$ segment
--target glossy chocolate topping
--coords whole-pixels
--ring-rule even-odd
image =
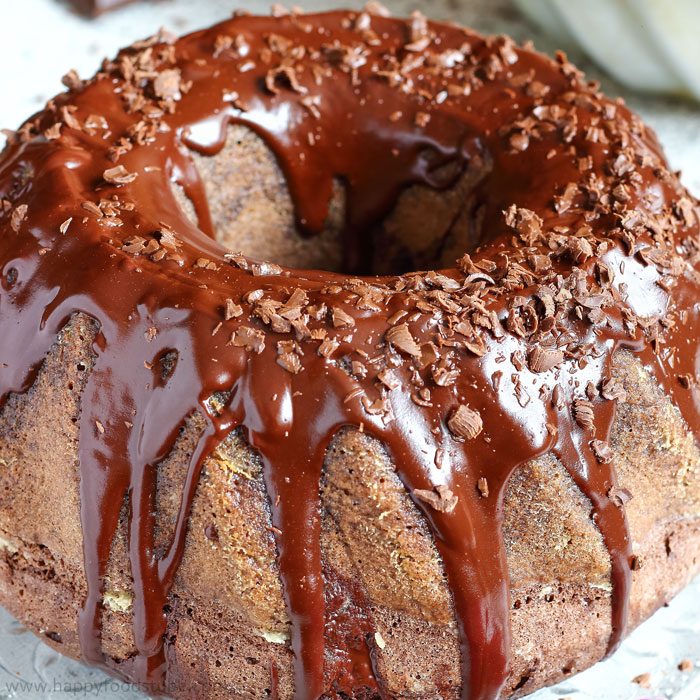
[[[622,103],[606,100],[561,55],[555,62],[501,37],[486,38],[456,26],[386,17],[374,10],[270,17],[241,16],[176,41],[162,35],[128,48],[88,83],[68,74],[68,90],[11,137],[0,161],[1,230],[0,397],[27,389],[60,330],[77,311],[98,321],[95,364],[82,399],[79,453],[87,594],[79,624],[84,659],[103,662],[100,635],[102,582],[123,501],[129,495],[130,562],[134,583],[133,627],[138,656],[119,667],[125,676],[166,689],[166,604],[185,544],[190,508],[204,459],[238,426],[262,457],[291,632],[297,699],[376,687],[368,644],[373,632],[361,589],[353,593],[354,620],[335,621],[331,592],[325,591],[320,544],[319,485],[326,447],[339,428],[356,426],[386,444],[400,479],[431,527],[451,589],[461,642],[464,700],[497,699],[510,671],[509,581],[501,529],[503,494],[516,467],[546,452],[554,452],[587,497],[612,561],[612,651],[625,633],[633,553],[625,516],[626,492],[618,488],[607,437],[623,390],[611,377],[611,357],[621,347],[636,352],[678,406],[691,430],[697,431],[698,209],[664,161],[655,137]],[[287,269],[226,251],[215,240],[203,188],[189,152],[218,153],[231,123],[248,125],[266,140],[286,176],[301,231],[312,237],[326,220],[334,178],[344,183],[347,199],[346,274]],[[418,182],[442,189],[475,164],[484,171],[475,187],[480,243],[448,269],[383,277],[367,276],[374,231],[407,186]],[[153,553],[157,465],[168,455],[185,420],[198,412],[205,424],[189,466],[173,541],[161,557]],[[181,211],[171,189],[178,181],[195,204],[199,229]],[[328,644],[349,653],[328,655]]]

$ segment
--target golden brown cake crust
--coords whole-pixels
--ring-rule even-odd
[[[18,132],[0,161],[2,252],[0,468],[0,602],[60,650],[175,698],[458,698],[482,700],[522,695],[592,664],[699,572],[700,516],[695,375],[698,221],[696,204],[668,170],[654,138],[623,105],[607,101],[568,64],[414,15],[406,22],[364,12],[270,18],[240,18],[176,42],[161,36],[127,49],[88,84],[68,76],[69,91]],[[288,114],[284,129],[271,128],[271,115]]]

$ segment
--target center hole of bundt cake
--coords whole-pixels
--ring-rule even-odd
[[[447,189],[438,191],[424,185],[410,186],[398,198],[396,204],[383,221],[358,234],[348,235],[345,230],[346,208],[345,190],[340,181],[336,181],[324,230],[314,236],[303,236],[295,227],[294,208],[284,176],[273,154],[262,139],[248,128],[236,125],[230,127],[226,145],[216,156],[206,156],[193,151],[192,157],[206,191],[210,216],[217,240],[227,248],[256,260],[267,261],[298,269],[318,269],[352,274],[385,275],[449,267],[465,252],[474,248],[478,239],[476,201],[471,195],[475,181],[475,172],[445,172],[445,179],[455,183]],[[174,185],[175,194],[182,209],[194,223],[199,224],[196,209],[181,187]]]

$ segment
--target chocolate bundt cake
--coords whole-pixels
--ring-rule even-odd
[[[700,486],[697,391],[699,207],[667,166],[654,134],[621,103],[606,98],[561,55],[554,61],[502,36],[486,37],[420,16],[395,20],[373,3],[363,11],[234,18],[178,40],[162,34],[125,49],[88,82],[68,73],[66,90],[11,136],[0,160],[0,544],[0,602],[55,647],[158,693],[178,698],[406,698],[488,700],[522,695],[595,663],[700,570]]]

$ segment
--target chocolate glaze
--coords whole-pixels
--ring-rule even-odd
[[[239,426],[263,461],[294,652],[296,698],[315,698],[335,692],[383,691],[372,666],[374,627],[362,589],[324,571],[320,545],[319,487],[326,448],[339,429],[357,426],[385,443],[402,482],[431,527],[450,588],[460,635],[464,700],[496,699],[506,684],[510,666],[509,580],[501,528],[503,500],[509,477],[521,464],[550,451],[556,455],[588,499],[612,562],[612,651],[625,633],[633,554],[621,494],[605,449],[620,390],[610,381],[612,357],[620,347],[635,351],[676,403],[691,430],[697,431],[697,207],[667,168],[655,138],[621,103],[608,102],[561,57],[555,62],[500,37],[487,39],[455,26],[356,13],[272,17],[241,16],[174,42],[162,36],[127,49],[87,84],[68,75],[69,89],[12,137],[1,158],[0,397],[27,390],[60,330],[77,311],[98,321],[94,366],[82,399],[79,453],[87,596],[79,621],[84,659],[105,664],[100,631],[102,582],[124,498],[129,495],[129,555],[134,583],[133,624],[137,656],[119,666],[122,675],[166,692],[166,604],[185,547],[188,518],[203,462],[230,432]],[[474,192],[480,204],[481,244],[452,269],[390,277],[353,277],[328,272],[258,267],[242,256],[229,256],[216,240],[203,188],[188,152],[219,153],[230,123],[246,124],[267,140],[287,178],[301,231],[314,236],[326,219],[334,177],[344,182],[347,198],[346,267],[366,274],[373,231],[409,184],[448,187],[469,166],[486,169]],[[156,473],[187,417],[201,415],[205,425],[189,465],[173,539],[162,558],[154,555]],[[199,229],[178,208],[170,183],[180,182],[196,207]],[[324,580],[351,596],[353,614],[338,615]],[[164,378],[161,360],[175,352],[175,366]],[[323,336],[336,341],[328,352],[318,352]],[[243,308],[240,316],[223,312],[231,302]]]

